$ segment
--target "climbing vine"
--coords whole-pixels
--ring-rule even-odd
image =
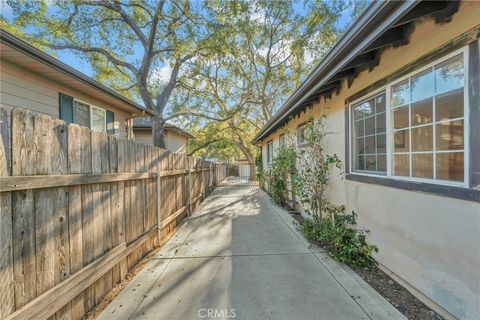
[[[357,213],[353,212],[346,214],[344,205],[335,205],[327,200],[327,191],[333,169],[342,170],[342,163],[336,154],[327,154],[325,149],[326,137],[330,134],[326,128],[326,117],[322,117],[317,121],[309,120],[302,131],[304,141],[301,146],[297,147],[291,134],[287,137],[288,131],[284,136],[284,144],[276,150],[271,166],[264,171],[260,160],[257,167],[262,169],[257,177],[261,184],[265,185],[273,199],[280,204],[285,205],[289,199],[289,192],[293,193],[311,219],[304,220],[302,231],[307,238],[323,245],[334,258],[347,264],[355,266],[370,267],[376,264],[373,253],[377,251],[377,247],[367,243],[366,236],[368,231],[356,228]]]
[[[278,149],[273,159],[271,168],[270,169],[268,177],[268,190],[275,201],[283,205],[287,203],[289,188],[295,188],[291,184],[293,181],[296,174],[296,165],[297,155],[295,147],[286,143]]]

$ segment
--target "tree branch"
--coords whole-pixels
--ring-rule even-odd
[[[87,47],[82,47],[77,45],[71,44],[65,44],[61,45],[57,44],[51,44],[47,43],[45,45],[53,49],[59,50],[63,50],[68,49],[82,52],[87,53],[97,53],[101,54],[106,57],[108,61],[118,66],[125,67],[133,73],[137,73],[137,69],[131,64],[125,61],[119,59],[115,57],[109,52],[105,48]]]

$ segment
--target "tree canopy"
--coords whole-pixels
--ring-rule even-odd
[[[136,0],[105,0],[99,1],[79,0],[42,1],[6,0],[13,13],[11,19],[2,18],[2,24],[38,46],[52,50],[70,50],[89,63],[94,71],[94,77],[125,95],[138,101],[158,114],[153,120],[154,144],[163,147],[163,124],[180,118],[198,138],[189,148],[195,155],[214,154],[227,160],[242,156],[252,161],[256,150],[250,142],[257,131],[266,123],[323,54],[331,47],[340,33],[336,23],[346,7],[346,0],[325,1],[321,0],[206,0],[202,1]]]

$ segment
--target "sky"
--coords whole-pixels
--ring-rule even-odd
[[[85,60],[84,60],[73,52],[68,50],[58,50],[55,52],[56,56],[55,57],[61,61],[85,74],[88,76],[92,77],[94,73],[89,63]],[[337,27],[341,29],[345,29],[351,22],[352,6],[349,6],[343,13],[337,23]],[[154,71],[152,77],[156,80],[162,80],[166,81],[169,77],[171,69],[168,65],[164,65],[164,66]],[[11,9],[6,2],[6,0],[0,0],[0,12],[2,16],[8,20],[12,18],[12,13]],[[47,0],[47,5],[50,0]]]

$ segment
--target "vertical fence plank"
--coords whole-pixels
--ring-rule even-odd
[[[122,182],[118,182],[118,216],[119,222],[117,226],[118,228],[119,236],[118,240],[120,244],[126,241],[126,203],[125,182],[121,181]],[[126,160],[126,150],[125,139],[118,139],[118,172],[121,173],[125,172]],[[119,263],[120,281],[126,276],[127,272],[127,262],[126,258]]]
[[[85,266],[92,262],[95,258],[94,219],[94,205],[92,185],[81,185],[82,209],[82,219],[83,261]],[[80,127],[81,139],[80,143],[82,151],[80,155],[81,163],[81,169],[83,173],[92,173],[92,148],[91,133],[89,129],[85,127]],[[85,291],[84,300],[84,311],[87,312],[94,307],[95,303],[94,285],[90,285]]]
[[[111,203],[110,196],[111,198],[111,183],[102,183],[102,201],[103,217],[103,235],[104,249],[103,253],[105,253],[112,249],[112,230]],[[110,173],[110,153],[108,135],[102,131],[99,136],[101,140],[101,173]],[[101,298],[112,289],[112,270],[109,270],[99,280],[103,280],[105,287],[101,294]]]
[[[36,296],[36,271],[35,242],[34,201],[32,190],[21,191],[13,192],[12,202],[13,212],[13,240],[15,292],[15,304],[16,310],[20,308]],[[12,175],[30,175],[34,174],[35,157],[34,136],[33,130],[34,126],[34,119],[33,114],[29,111],[21,109],[14,109],[12,112]]]
[[[68,214],[68,189],[64,187],[52,188],[54,228],[55,232],[54,241],[54,283],[55,285],[66,279],[70,274],[70,262]],[[67,156],[68,152],[67,145],[67,136],[66,125],[62,120],[52,119],[51,122],[52,138],[50,148],[51,152],[50,155],[52,170],[52,174],[62,175],[67,173],[68,169]],[[69,302],[56,313],[56,319],[71,319],[71,303]]]
[[[11,192],[0,192],[0,289],[0,318],[4,318],[15,310],[13,263],[12,215],[12,211]],[[8,115],[5,109],[0,108],[0,176],[7,176],[11,175],[10,130],[9,126]]]
[[[73,186],[68,188],[68,211],[70,258],[70,271],[72,275],[83,267],[83,244],[82,221],[82,201],[81,186]],[[78,174],[82,173],[81,159],[81,155],[83,151],[81,141],[82,139],[80,127],[74,124],[70,124],[67,128],[68,166],[68,174]],[[73,299],[71,305],[71,313],[72,319],[80,319],[84,314],[83,295],[81,294]]]
[[[119,183],[113,181],[110,185],[110,190],[111,192],[109,202],[110,200],[111,218],[111,247],[113,248],[119,245],[120,241],[121,228],[120,211],[123,206],[123,199],[120,200],[119,195]],[[113,135],[108,135],[109,156],[110,154],[109,161],[110,161],[109,166],[111,173],[118,173],[118,137]],[[120,281],[120,266],[118,263],[112,270],[112,286],[116,284]]]
[[[93,207],[94,251],[94,257],[96,259],[103,255],[105,251],[105,234],[106,226],[105,228],[104,195],[104,188],[103,184],[92,184],[93,200]],[[93,131],[91,132],[92,154],[92,173],[97,174],[101,174],[102,172],[102,154],[105,148],[104,143],[106,142],[102,138],[102,132]],[[103,277],[95,281],[95,304],[99,303],[105,291],[106,287]]]
[[[53,193],[53,189],[39,189],[34,191],[34,210],[35,232],[36,270],[36,285],[37,295],[41,294],[54,286],[54,271],[55,267],[54,252],[54,238],[56,234],[54,219]],[[34,174],[45,175],[52,174],[52,166],[50,162],[51,144],[53,139],[52,134],[53,133],[51,120],[48,116],[39,114],[34,117],[34,135],[35,157]]]

